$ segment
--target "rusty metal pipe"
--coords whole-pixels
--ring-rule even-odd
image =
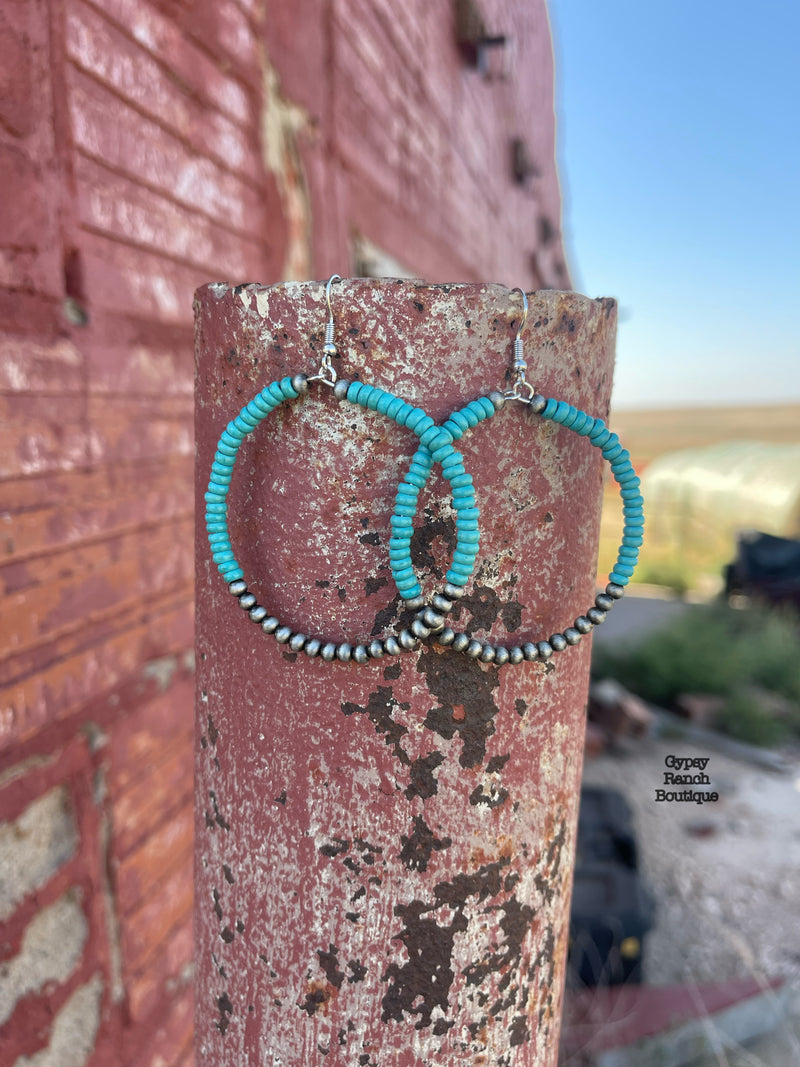
[[[556,1063],[589,663],[589,638],[549,662],[497,668],[431,645],[397,658],[330,664],[286,650],[249,623],[212,565],[203,531],[203,496],[217,436],[246,400],[271,380],[318,367],[327,316],[323,285],[308,283],[260,287],[205,286],[196,296],[197,584],[196,872],[196,1049],[200,1067],[469,1064],[539,1067]],[[337,401],[318,382],[311,395],[280,407],[243,445],[231,489],[230,530],[250,586],[276,614],[337,639],[380,631],[399,609],[388,567],[389,522],[396,485],[417,444],[413,435],[376,414]],[[458,444],[474,479],[481,511],[482,545],[475,577],[454,617],[471,632],[519,641],[545,639],[580,614],[593,597],[602,479],[601,458],[588,442],[511,402]],[[418,404],[438,421],[470,399],[508,385],[521,302],[502,286],[360,280],[339,283],[334,291],[339,375],[362,378]],[[605,417],[610,393],[616,313],[614,302],[545,290],[531,295],[524,343],[530,378],[541,391]],[[434,578],[445,572],[454,540],[453,514],[439,475],[424,490],[424,513],[412,545],[416,565]]]

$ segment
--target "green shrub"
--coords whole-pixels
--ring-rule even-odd
[[[738,610],[720,602],[688,609],[680,618],[649,634],[637,643],[614,651],[598,647],[593,660],[593,675],[614,678],[647,701],[670,708],[680,693],[719,694],[727,698],[720,726],[733,735],[758,744],[775,744],[787,726],[800,733],[800,645],[797,616],[792,613],[750,606]],[[778,723],[770,713],[757,707],[757,699],[746,691],[751,686],[777,693],[798,705],[798,713],[786,724]]]
[[[787,731],[785,725],[766,710],[753,695],[744,690],[732,694],[727,700],[717,722],[717,726],[732,737],[749,744],[767,747],[778,744],[785,738]]]

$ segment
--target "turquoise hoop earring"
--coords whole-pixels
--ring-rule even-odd
[[[409,629],[356,643],[330,641],[294,630],[260,604],[248,587],[231,543],[227,519],[227,497],[238,452],[245,437],[256,429],[278,405],[307,393],[310,381],[320,381],[332,387],[336,400],[345,400],[385,415],[399,425],[409,427],[418,437],[427,457],[411,476],[419,478],[424,468],[426,478],[433,464],[438,462],[453,490],[454,502],[460,517],[454,561],[447,578],[454,588],[467,583],[472,572],[479,540],[473,481],[463,466],[462,456],[452,446],[452,436],[442,431],[424,411],[387,392],[362,382],[338,379],[330,358],[336,354],[333,319],[330,302],[330,286],[339,276],[334,274],[325,286],[329,312],[321,368],[312,378],[300,373],[269,384],[246,404],[220,435],[205,496],[207,534],[213,560],[233,596],[255,624],[293,652],[303,651],[309,656],[344,662],[352,659],[359,663],[416,649],[419,639]],[[407,511],[392,516],[393,541],[410,545],[411,519]],[[422,598],[412,594],[408,583],[410,567],[401,567],[397,573],[407,594],[406,607],[414,610],[425,604]]]
[[[623,502],[624,528],[616,562],[604,591],[598,594],[593,605],[570,626],[553,634],[546,640],[508,647],[470,637],[467,633],[445,626],[445,617],[464,592],[463,588],[446,587],[443,594],[438,594],[418,614],[411,626],[412,633],[420,639],[433,636],[437,643],[481,661],[499,666],[537,660],[547,661],[555,654],[579,643],[583,636],[602,623],[614,603],[624,595],[625,588],[634,572],[643,538],[644,517],[640,481],[632,465],[629,452],[623,448],[618,436],[606,427],[604,422],[563,401],[544,398],[526,379],[527,366],[523,352],[522,333],[528,314],[527,296],[520,290],[523,300],[523,317],[514,341],[513,386],[506,394],[494,393],[451,415],[441,428],[451,440],[458,440],[479,421],[478,411],[485,411],[484,418],[493,413],[507,400],[518,400],[528,405],[533,413],[588,438],[609,463]],[[424,442],[411,463],[424,470],[426,460],[426,448]],[[401,484],[396,501],[406,499]]]

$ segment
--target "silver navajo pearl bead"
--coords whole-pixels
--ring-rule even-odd
[[[482,642],[476,639],[472,639],[465,650],[466,655],[471,658],[477,658],[483,650]]]
[[[430,628],[426,626],[420,618],[415,618],[411,624],[410,631],[416,638],[423,639],[427,638],[432,632]]]
[[[496,410],[500,410],[505,405],[505,397],[500,391],[493,391],[488,394],[488,398],[494,406]]]
[[[433,609],[444,614],[447,614],[453,606],[453,601],[450,599],[440,594],[435,594],[430,602]]]
[[[597,608],[604,612],[608,612],[614,605],[614,600],[607,594],[599,593],[596,598],[595,601]]]
[[[282,644],[288,643],[288,642],[293,635],[293,632],[289,626],[281,626],[275,633],[275,637],[276,641]]]
[[[416,648],[418,643],[416,637],[407,629],[402,629],[398,635],[397,640],[401,647],[407,651],[410,651]]]
[[[242,609],[248,611],[257,605],[257,598],[251,593],[247,592],[239,597],[239,604]]]
[[[309,385],[307,376],[303,374],[298,374],[292,377],[292,385],[298,394],[302,395],[308,392]]]
[[[303,648],[307,639],[305,634],[295,632],[288,642],[290,650],[294,652],[300,652]]]
[[[470,644],[470,637],[465,633],[461,632],[457,632],[452,643],[452,648],[457,652],[464,652]]]
[[[396,638],[390,635],[383,642],[386,653],[392,656],[398,656],[402,654],[402,649]]]
[[[371,658],[376,659],[383,657],[384,653],[384,645],[379,639],[373,639],[366,648]]]
[[[545,660],[545,661],[552,657],[554,650],[550,643],[546,641],[537,642],[537,648],[540,659]]]
[[[303,649],[306,655],[311,658],[316,657],[319,653],[322,646],[322,642],[316,638],[307,640]]]
[[[608,583],[605,590],[606,594],[616,600],[621,599],[623,596],[625,591],[624,587],[614,583]]]
[[[485,663],[495,662],[496,657],[496,652],[494,646],[488,643],[485,643],[479,656],[480,662]]]
[[[505,646],[497,646],[495,649],[494,661],[497,666],[502,666],[510,661],[510,652]]]
[[[549,643],[553,650],[557,652],[562,651],[567,647],[568,643],[564,634],[558,632],[553,634],[549,638]]]
[[[247,583],[240,579],[231,582],[228,587],[229,591],[233,596],[238,597],[247,592]]]
[[[262,631],[266,634],[273,634],[279,628],[280,624],[279,620],[275,616],[271,616],[262,621],[261,625]]]
[[[349,388],[351,384],[349,380],[341,378],[337,380],[334,386],[333,391],[334,396],[337,401],[341,401],[345,399]]]
[[[536,645],[530,642],[527,642],[522,647],[522,651],[525,659],[529,661],[533,661],[539,658],[539,652]]]
[[[445,646],[453,644],[456,635],[454,630],[446,626],[437,636],[437,641],[440,645]]]
[[[588,618],[582,615],[576,618],[574,625],[577,630],[582,634],[585,635],[591,632],[592,628],[592,624]]]
[[[454,585],[448,581],[444,586],[442,592],[443,590],[444,595],[454,601],[461,599],[465,594],[465,590],[461,587]]]
[[[255,623],[260,624],[269,614],[267,609],[261,605],[257,605],[249,611],[249,618]]]
[[[521,663],[525,657],[522,648],[518,646],[513,646],[509,651],[508,655],[509,657],[509,662],[514,665]]]
[[[596,607],[592,607],[586,612],[586,616],[591,623],[596,626],[601,624],[605,619],[607,613]]]
[[[332,642],[327,642],[322,648],[320,654],[322,659],[327,662],[330,662],[336,657],[337,645]]]
[[[564,631],[564,636],[568,644],[572,646],[577,645],[581,639],[581,634],[575,627],[567,627]]]
[[[358,644],[353,651],[353,658],[357,663],[362,664],[366,663],[368,661],[369,657],[367,649],[363,644]]]
[[[336,649],[336,657],[342,662],[346,662],[350,660],[352,655],[352,648],[350,644],[346,642],[341,642]]]
[[[546,406],[547,402],[546,398],[540,394],[536,393],[531,399],[529,404],[530,408],[534,413],[538,414],[542,412]]]
[[[403,605],[405,609],[413,611],[424,607],[426,603],[425,598],[421,596],[418,596],[410,599],[404,600]]]
[[[433,610],[432,608],[428,607],[422,613],[420,617],[423,623],[433,632],[441,630],[444,625],[444,617]]]

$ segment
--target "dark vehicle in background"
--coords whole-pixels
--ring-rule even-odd
[[[723,569],[725,596],[745,595],[774,604],[788,603],[800,608],[800,541],[754,531],[739,535],[736,558]]]
[[[576,860],[570,924],[570,945],[568,961],[568,981],[571,987],[607,985],[642,981],[643,939],[653,924],[654,906],[652,898],[643,883],[638,867],[638,854],[630,810],[623,794],[611,788],[584,787],[581,793]]]

